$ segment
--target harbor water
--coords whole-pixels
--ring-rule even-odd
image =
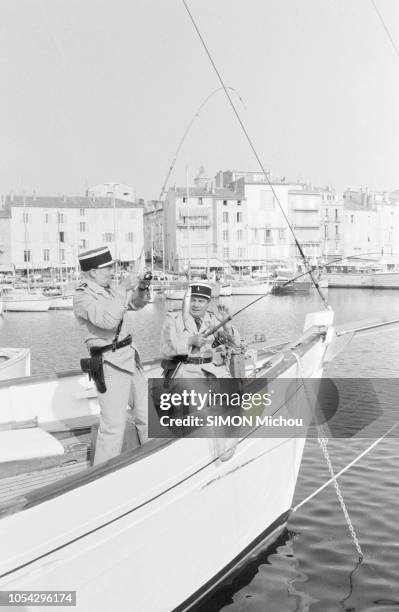
[[[273,548],[257,552],[234,578],[223,583],[215,594],[197,609],[203,612],[219,611],[284,612],[298,611],[331,612],[337,610],[379,612],[399,610],[399,437],[388,437],[378,444],[339,479],[342,494],[364,555],[361,563],[334,488],[331,484],[291,515],[286,528]],[[32,374],[49,374],[57,371],[78,369],[80,357],[85,356],[80,328],[71,311],[50,311],[46,313],[6,313],[0,320],[0,347],[30,347],[32,354]],[[236,324],[242,335],[250,340],[258,333],[264,333],[266,345],[293,339],[301,333],[306,313],[323,309],[317,292],[302,296],[267,296],[237,317]],[[396,378],[399,371],[399,326],[356,337],[325,371],[326,376],[360,378],[359,389],[371,378]],[[328,291],[329,302],[335,313],[336,324],[343,329],[399,318],[399,291],[347,290]],[[143,360],[158,357],[159,335],[167,308],[177,308],[179,303],[160,301],[130,315],[134,317],[137,343]],[[330,475],[317,439],[308,439],[295,493],[294,507],[329,479]],[[328,449],[336,473],[374,442],[371,438],[361,438],[361,434],[352,438],[329,440]],[[223,299],[233,313],[257,297],[251,296],[235,296]]]

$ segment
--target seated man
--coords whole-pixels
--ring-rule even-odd
[[[226,360],[227,347],[239,348],[240,344],[240,337],[238,331],[229,322],[215,332],[207,334],[217,325],[228,317],[228,309],[222,305],[218,305],[218,315],[208,312],[208,308],[211,298],[211,286],[201,283],[190,283],[191,294],[190,301],[184,300],[182,311],[168,313],[161,332],[161,341],[160,350],[166,375],[175,378],[222,378],[231,376],[227,366]]]

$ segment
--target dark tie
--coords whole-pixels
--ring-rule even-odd
[[[197,327],[198,332],[199,331],[201,326],[201,320],[200,318],[196,318],[194,319]]]

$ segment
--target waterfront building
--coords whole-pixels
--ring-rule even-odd
[[[344,201],[342,194],[336,193],[334,189],[328,187],[320,190],[321,194],[320,225],[320,242],[321,246],[320,253],[321,261],[328,261],[338,257],[344,253],[344,230],[345,226]]]
[[[78,252],[102,245],[108,245],[114,257],[120,260],[126,266],[136,261],[143,251],[143,203],[127,201],[112,197],[28,196],[15,195],[4,198],[0,210],[0,264],[14,264],[17,270],[42,270],[54,268],[73,269],[78,265]]]
[[[144,248],[146,260],[151,260],[151,254],[154,258],[154,262],[160,263],[163,262],[164,256],[164,209],[163,202],[156,200],[150,200],[145,203],[143,218],[144,240]]]
[[[398,257],[399,237],[399,199],[397,191],[390,194],[385,191],[371,191],[367,189],[354,190],[350,188],[343,193],[345,226],[344,233],[344,253],[350,255],[362,255],[369,254],[371,259],[378,260],[386,258],[388,267],[394,264],[394,259]]]

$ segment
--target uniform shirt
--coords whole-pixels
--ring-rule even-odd
[[[202,319],[200,328],[198,331],[195,319],[189,314],[184,324],[182,311],[167,313],[161,332],[161,342],[160,349],[162,358],[166,359],[170,359],[177,355],[189,355],[207,357],[209,354],[215,356],[215,350],[211,348],[213,343],[216,338],[228,337],[229,341],[234,345],[239,345],[240,341],[239,331],[232,326],[228,333],[222,327],[214,334],[212,334],[206,338],[206,344],[202,347],[189,347],[188,342],[189,336],[203,333],[220,323],[213,313],[206,312]]]
[[[104,346],[113,343],[119,322],[124,316],[122,327],[118,336],[119,341],[125,338],[128,334],[132,334],[132,344],[115,351],[107,351],[103,354],[104,360],[122,369],[132,372],[136,371],[136,356],[137,348],[133,337],[132,314],[125,311],[139,309],[131,301],[126,306],[126,291],[112,288],[106,289],[90,279],[86,279],[75,291],[73,301],[73,310],[84,333],[84,340],[88,348],[95,346]]]

